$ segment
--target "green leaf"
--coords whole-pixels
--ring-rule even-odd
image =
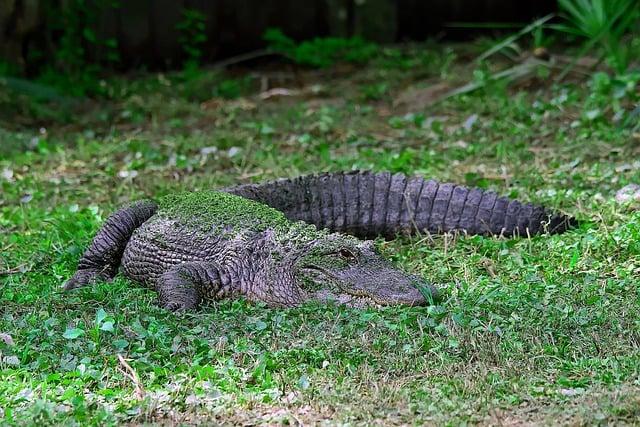
[[[107,314],[104,309],[100,308],[97,312],[96,314],[96,318],[95,323],[98,324],[102,323],[107,316]]]
[[[129,346],[129,342],[127,340],[123,339],[117,339],[112,342],[112,343],[115,348],[119,350],[122,350]]]
[[[309,388],[310,387],[310,383],[309,379],[307,375],[303,375],[299,378],[298,382],[298,386],[303,390],[305,390]]]
[[[114,322],[112,321],[106,321],[101,325],[99,329],[103,331],[109,332],[113,332],[114,330]]]
[[[77,328],[67,328],[63,335],[63,337],[70,340],[75,339],[83,335],[84,335],[85,331],[83,329]]]
[[[267,328],[267,324],[264,322],[260,320],[255,323],[255,326],[258,331],[263,330]]]

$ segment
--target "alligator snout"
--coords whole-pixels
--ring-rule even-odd
[[[384,306],[393,305],[398,305],[421,306],[430,304],[437,296],[437,290],[423,278],[415,275],[409,275],[393,268],[383,268],[376,271],[371,271],[350,277],[351,280],[346,280],[343,284],[343,291],[353,296],[362,297],[369,299],[375,304]]]
[[[380,287],[386,291],[377,293],[373,298],[378,303],[382,305],[398,305],[423,306],[431,304],[437,297],[437,291],[435,287],[426,282],[423,278],[416,276],[410,276],[407,285],[396,282],[391,287],[390,285]]]

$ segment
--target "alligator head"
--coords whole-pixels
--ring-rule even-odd
[[[293,275],[296,286],[302,289],[300,293],[308,299],[325,301],[332,300],[337,303],[355,307],[397,305],[427,305],[429,297],[435,297],[436,291],[421,278],[401,271],[380,255],[372,241],[362,241],[350,236],[339,234],[329,234],[321,238],[317,239],[296,253],[291,253]]]

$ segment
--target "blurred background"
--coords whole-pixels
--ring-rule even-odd
[[[313,0],[302,2],[292,0],[244,1],[220,0],[145,1],[89,0],[0,0],[0,89],[48,100],[64,97],[106,95],[105,78],[117,73],[132,72],[186,70],[194,77],[199,67],[227,68],[239,64],[247,67],[275,63],[317,69],[346,64],[365,64],[381,56],[401,55],[381,46],[398,48],[416,43],[443,46],[447,43],[468,42],[465,55],[476,55],[477,64],[494,56],[523,59],[523,53],[532,52],[541,60],[549,60],[548,46],[560,51],[572,49],[573,59],[562,74],[563,78],[581,61],[593,70],[603,63],[619,73],[626,71],[639,53],[638,42],[632,35],[638,28],[638,2],[634,0],[544,0],[526,3],[509,0],[432,0]]]
[[[452,39],[468,38],[480,30],[471,31],[471,26],[456,26],[456,23],[495,23],[495,29],[507,24],[526,22],[555,11],[555,0],[544,0],[524,3],[510,0],[436,0],[432,1],[410,0],[311,0],[307,1],[283,0],[254,1],[250,0],[184,1],[160,0],[156,1],[70,0],[3,0],[0,4],[0,53],[4,60],[30,75],[37,75],[47,64],[69,70],[83,62],[122,69],[143,66],[158,68],[176,66],[195,57],[206,63],[267,46],[264,35],[271,28],[277,28],[293,40],[298,41],[320,37],[359,37],[376,43],[393,43],[407,41],[421,41],[429,37]]]

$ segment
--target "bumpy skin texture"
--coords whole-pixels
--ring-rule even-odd
[[[157,204],[150,200],[142,200],[125,206],[109,217],[95,237],[78,264],[78,271],[65,285],[65,290],[83,286],[101,280],[109,281],[114,277],[118,270],[124,250],[131,234],[156,212]]]
[[[214,300],[241,295],[252,301],[262,301],[271,306],[295,306],[310,300],[330,300],[353,306],[405,304],[423,305],[436,295],[436,290],[420,278],[400,271],[380,256],[371,241],[364,241],[338,231],[365,238],[381,235],[390,238],[400,233],[433,232],[460,230],[470,233],[516,235],[528,235],[543,231],[560,232],[572,225],[574,221],[564,216],[549,213],[543,208],[506,199],[481,190],[385,173],[354,172],[301,177],[294,180],[281,180],[258,185],[244,185],[217,192],[187,193],[169,196],[160,201],[160,206],[148,200],[134,203],[114,213],[105,223],[79,262],[78,271],[65,285],[65,290],[113,278],[120,264],[127,278],[153,288],[158,292],[161,306],[171,310],[194,309],[203,300]]]
[[[264,203],[282,212],[291,220],[299,220],[338,232],[345,232],[361,238],[383,237],[392,238],[399,234],[413,234],[417,232],[439,233],[453,231],[484,235],[527,236],[547,232],[551,234],[563,232],[576,225],[575,219],[529,203],[523,203],[477,188],[472,189],[451,183],[443,183],[418,177],[408,177],[403,174],[378,173],[356,171],[344,173],[328,173],[274,181],[261,184],[249,184],[228,188],[224,191]]]

